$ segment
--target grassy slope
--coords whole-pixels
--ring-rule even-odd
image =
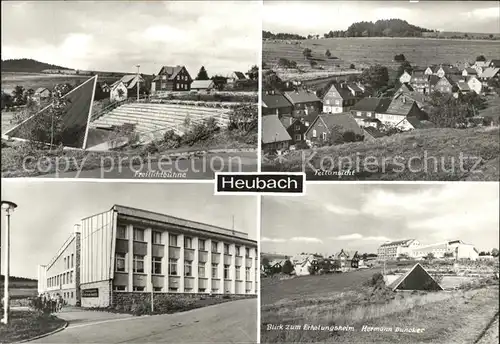
[[[10,316],[10,322],[8,326],[0,324],[0,338],[3,343],[9,343],[23,340],[51,332],[65,325],[65,321],[51,315],[43,315],[38,313],[26,311],[13,311]]]
[[[262,309],[262,342],[316,342],[321,341],[351,343],[386,343],[390,342],[415,343],[441,343],[450,342],[451,337],[453,343],[472,343],[481,333],[498,310],[498,285],[458,291],[429,293],[423,292],[408,293],[404,292],[395,293],[383,290],[373,291],[371,287],[364,287],[358,277],[350,274],[314,276],[308,279],[303,277],[279,282],[271,286],[267,280],[263,280],[262,301],[266,300],[266,295],[271,288],[281,292],[281,297],[277,292],[272,304],[263,304]],[[298,330],[278,331],[267,331],[267,324],[285,324],[302,325],[307,324],[328,326],[337,325],[354,327],[355,331],[351,332],[307,331]],[[363,325],[372,326],[411,328],[422,328],[426,330],[421,334],[365,332],[360,331]],[[495,332],[487,331],[486,336],[495,336]],[[346,287],[344,279],[349,279],[350,287]],[[312,278],[318,278],[314,284]]]
[[[331,162],[333,158],[335,171],[340,162],[344,161],[343,166],[348,167],[346,162],[349,157],[354,165],[354,170],[360,171],[354,175],[354,179],[382,180],[439,180],[444,181],[465,180],[499,181],[499,128],[482,128],[460,129],[429,129],[412,131],[378,139],[372,142],[359,142],[320,148],[313,150],[295,151],[286,156],[284,161],[263,161],[262,171],[305,171],[310,179],[320,179],[322,178],[314,175],[314,169],[319,169],[323,160],[323,170],[332,170]],[[479,156],[482,164],[474,169],[482,171],[477,173],[471,171]],[[459,161],[461,155],[476,158],[464,160],[462,169]],[[437,157],[438,169],[431,157]],[[334,176],[328,176],[323,179],[338,179]],[[356,166],[356,161],[360,161],[359,170]],[[400,173],[402,164],[406,167]],[[424,163],[427,157],[427,170]],[[312,168],[307,164],[302,164],[309,161]],[[342,179],[349,179],[344,175]],[[407,167],[411,166],[412,172]]]
[[[380,63],[387,66],[396,65],[393,61],[394,54],[403,53],[412,65],[425,66],[429,64],[450,63],[458,62],[462,64],[466,61],[473,61],[479,52],[488,57],[492,57],[498,55],[498,42],[492,41],[472,41],[402,38],[335,38],[331,39],[305,40],[297,44],[289,44],[285,41],[263,41],[263,62],[270,66],[274,65],[280,57],[288,58],[297,62],[301,67],[310,69],[309,64],[303,57],[302,52],[305,48],[311,49],[313,58],[323,59],[318,61],[318,65],[329,69],[338,64],[345,69],[352,63],[358,68]],[[331,54],[340,59],[325,59],[325,52],[329,48]]]

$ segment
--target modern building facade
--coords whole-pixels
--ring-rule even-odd
[[[382,244],[378,249],[378,260],[393,260],[405,256],[408,258],[418,259],[422,259],[426,257],[430,254],[435,258],[463,259],[474,260],[478,260],[479,254],[474,245],[465,243],[460,240],[454,240],[424,245],[420,244],[420,242],[414,239],[406,239]]]
[[[81,307],[105,307],[113,305],[124,299],[123,293],[141,294],[216,294],[255,295],[258,289],[258,265],[257,242],[248,238],[246,233],[139,209],[115,205],[110,210],[81,220],[79,238],[80,245],[74,245],[79,261],[74,267],[75,278],[68,277],[74,290],[75,303],[81,303]],[[51,288],[57,288],[61,291],[61,280],[57,278],[56,282],[48,282],[43,291],[51,292]],[[51,264],[40,268],[40,275],[46,274],[46,281],[53,277]],[[71,252],[63,248],[62,252]],[[61,258],[67,254],[58,254]]]
[[[80,290],[77,288],[79,280],[80,267],[80,246],[81,234],[79,225],[75,225],[72,233],[49,263],[38,267],[38,293],[48,293],[51,297],[60,294],[69,305],[76,305],[80,299]]]

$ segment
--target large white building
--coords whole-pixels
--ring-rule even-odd
[[[85,218],[49,264],[39,267],[39,291],[62,295],[71,304],[79,304],[83,307],[105,307],[148,297],[154,292],[155,302],[167,300],[174,294],[200,294],[222,295],[226,294],[255,295],[258,289],[258,265],[257,242],[248,238],[246,233],[139,209],[116,205],[111,210]]]
[[[390,242],[385,243],[380,246],[377,251],[377,260],[393,260],[399,257],[404,254],[409,255],[412,250],[421,244],[415,239],[404,239],[406,240],[401,240]]]
[[[421,245],[420,242],[414,239],[406,239],[382,244],[378,249],[378,260],[394,260],[404,255],[410,258],[420,259],[426,257],[431,253],[436,258],[446,258],[465,259],[476,260],[479,256],[478,252],[473,244],[467,244],[460,240],[454,240],[425,245]]]

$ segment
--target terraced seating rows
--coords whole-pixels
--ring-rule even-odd
[[[134,124],[137,132],[141,134],[152,133],[156,136],[162,135],[163,132],[171,129],[182,135],[187,129],[186,122],[186,118],[189,118],[189,124],[199,123],[202,121],[212,117],[222,126],[226,126],[229,122],[229,117],[230,109],[216,108],[210,108],[198,106],[190,106],[175,104],[134,103],[129,103],[121,106],[100,117],[91,123],[91,126],[95,128],[108,128],[114,126],[121,126],[124,124]]]

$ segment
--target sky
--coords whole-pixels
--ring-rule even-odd
[[[323,34],[332,30],[345,30],[354,22],[396,18],[406,20],[411,24],[433,30],[481,33],[500,33],[500,6],[498,1],[420,1],[414,4],[407,1],[270,1],[264,1],[263,22],[263,31],[297,33],[305,36],[309,34]]]
[[[2,59],[29,58],[48,63],[76,69],[135,73],[137,64],[141,64],[141,72],[148,74],[157,74],[162,65],[185,65],[194,79],[202,64],[211,76],[217,73],[226,75],[235,70],[246,72],[252,65],[259,64],[258,58],[261,42],[261,3],[256,1],[212,1],[172,1],[168,2],[150,1],[34,1],[30,2],[12,1],[1,1]]]
[[[357,250],[363,253],[376,253],[378,247],[386,241],[404,239],[417,239],[422,244],[438,243],[450,239],[458,239],[474,245],[480,251],[488,251],[499,245],[499,189],[495,183],[465,183],[423,184],[308,184],[305,197],[262,197],[261,224],[261,252],[292,255],[304,252],[330,255],[341,250]]]
[[[16,203],[19,207],[11,214],[11,276],[37,278],[37,265],[48,263],[72,232],[74,224],[79,223],[82,218],[109,210],[115,204],[138,208],[232,229],[234,214],[234,230],[247,233],[250,239],[257,240],[257,198],[253,196],[215,196],[213,183],[125,183],[49,180],[39,181],[2,179],[1,200],[8,200]],[[2,249],[5,242],[5,212],[1,211]]]

